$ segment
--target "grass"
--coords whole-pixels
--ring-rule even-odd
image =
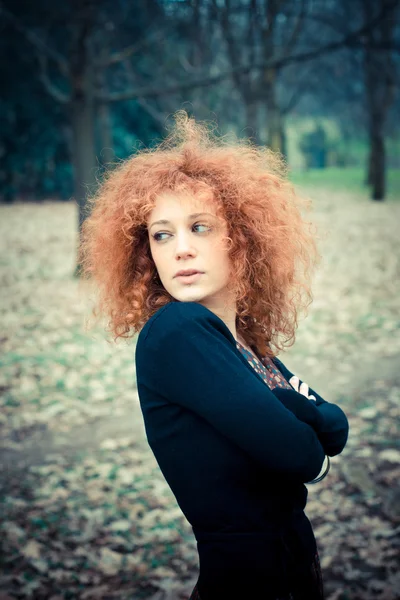
[[[290,174],[290,179],[296,185],[303,186],[308,188],[312,187],[321,188],[334,192],[339,190],[353,192],[364,196],[370,199],[370,189],[364,185],[365,171],[362,167],[329,167],[325,169],[293,170]],[[400,198],[400,169],[389,169],[387,175],[387,194],[385,200],[398,202]]]
[[[370,190],[364,183],[368,152],[368,142],[364,132],[349,132],[349,136],[345,139],[336,121],[327,117],[311,118],[289,117],[286,123],[288,161],[291,171],[290,177],[294,184],[310,188],[319,188],[334,192],[349,191],[354,195],[366,198],[370,198]],[[317,123],[323,127],[326,133],[328,146],[345,159],[348,166],[344,167],[334,166],[329,166],[325,169],[304,170],[304,156],[300,150],[301,140],[303,135],[315,129]],[[398,158],[400,154],[400,142],[398,138],[388,136],[385,140],[388,164],[390,167],[387,171],[387,200],[397,202],[400,198],[400,171]],[[331,153],[327,152],[328,165],[335,164],[328,161],[332,159]]]

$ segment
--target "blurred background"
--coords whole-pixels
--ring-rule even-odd
[[[105,332],[106,322],[87,326],[94,298],[77,276],[76,254],[87,195],[95,190],[105,171],[142,148],[158,143],[168,132],[174,111],[182,108],[197,119],[214,122],[220,135],[250,139],[284,154],[297,192],[312,199],[322,261],[313,285],[314,301],[298,328],[296,343],[279,357],[295,373],[328,400],[339,403],[350,419],[350,441],[342,454],[332,460],[331,474],[317,486],[309,486],[308,515],[313,524],[320,550],[327,600],[399,599],[400,451],[398,438],[400,386],[400,124],[400,1],[394,0],[68,0],[64,2],[9,0],[0,2],[1,94],[0,150],[1,346],[1,513],[0,600],[15,598],[110,598],[167,600],[188,598],[199,574],[195,540],[147,445],[136,389],[134,361],[135,339],[114,344]]]

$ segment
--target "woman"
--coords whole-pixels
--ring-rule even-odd
[[[138,392],[149,445],[196,538],[201,572],[190,599],[213,600],[316,600],[324,597],[316,543],[310,523],[304,513],[308,483],[318,477],[328,457],[341,453],[347,440],[348,422],[341,408],[324,400],[289,371],[275,355],[287,345],[293,344],[298,312],[311,302],[309,274],[319,259],[313,234],[300,212],[302,204],[287,180],[280,157],[241,140],[230,144],[181,112],[177,113],[175,128],[167,140],[154,149],[141,151],[112,171],[92,202],[94,209],[84,225],[82,256],[83,270],[97,281],[100,291],[100,308],[110,316],[110,328],[116,337],[139,332],[135,354]]]

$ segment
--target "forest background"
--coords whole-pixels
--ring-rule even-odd
[[[135,385],[134,344],[111,344],[100,324],[88,331],[85,325],[92,305],[77,276],[76,254],[87,195],[94,191],[104,172],[142,147],[151,146],[165,137],[175,111],[182,108],[197,119],[216,122],[222,135],[248,137],[285,155],[296,189],[313,200],[323,262],[313,285],[314,301],[306,318],[300,323],[295,344],[282,358],[286,365],[330,401],[338,402],[350,417],[350,438],[344,453],[332,460],[331,474],[317,486],[309,486],[308,512],[319,542],[327,600],[399,599],[400,451],[398,438],[400,387],[400,235],[400,4],[398,0],[253,0],[69,0],[64,2],[9,0],[0,2],[1,106],[0,139],[1,351],[0,598],[76,599],[107,598],[170,600],[187,598],[199,575],[194,537],[147,446]]]

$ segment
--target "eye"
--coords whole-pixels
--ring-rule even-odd
[[[210,231],[211,231],[211,227],[208,226],[208,225],[200,223],[196,223],[193,227],[205,227]]]
[[[155,241],[165,241],[165,238],[160,238],[160,236],[165,235],[172,235],[166,232],[158,232],[152,235],[152,236]],[[203,227],[207,228],[208,231],[211,231],[212,228],[205,224],[201,223],[197,223],[192,226],[192,228]],[[205,233],[207,232],[200,231],[197,233]]]
[[[153,239],[156,241],[160,241],[160,237],[158,237],[164,235],[168,235],[167,233],[163,232],[159,232],[157,233],[152,235]]]

